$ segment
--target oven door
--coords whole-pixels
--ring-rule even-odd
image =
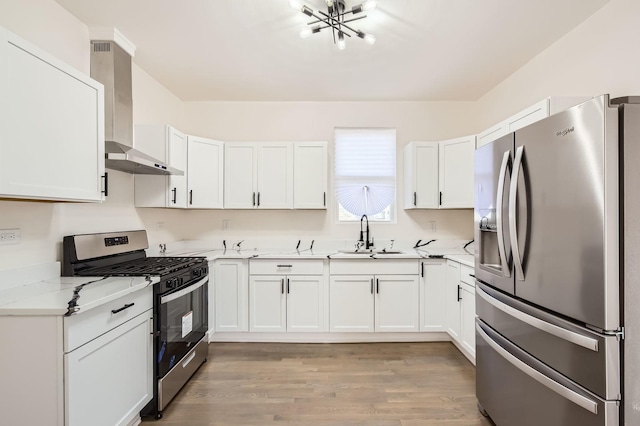
[[[181,288],[171,293],[160,296],[159,321],[159,337],[157,358],[158,368],[158,377],[162,379],[205,335],[208,328],[208,276],[192,284]]]

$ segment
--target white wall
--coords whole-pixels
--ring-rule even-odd
[[[601,9],[576,28],[533,59],[481,98],[478,103],[479,110],[481,114],[481,126],[475,130],[481,131],[543,98],[554,95],[584,95],[595,96],[609,92],[613,97],[640,94],[640,57],[638,48],[640,37],[640,2],[636,0],[612,0]]]
[[[21,266],[61,260],[61,242],[64,235],[89,232],[101,232],[147,228],[155,239],[171,241],[181,239],[180,212],[168,211],[157,209],[138,210],[133,207],[133,176],[109,170],[110,184],[110,195],[104,204],[84,204],[17,201],[0,201],[0,229],[21,228],[22,241],[19,245],[0,246],[0,270]],[[38,46],[83,72],[89,73],[89,44],[88,27],[52,0],[1,0],[0,5],[0,24],[25,39]],[[183,124],[182,102],[146,73],[134,64],[133,71],[134,120],[138,122],[150,122]],[[162,223],[163,230],[156,230],[158,222]]]
[[[480,131],[544,97],[554,95],[640,94],[640,58],[637,54],[637,42],[640,38],[640,3],[636,0],[613,0],[586,21],[531,61],[476,102],[444,103],[440,102],[356,103],[255,103],[213,102],[183,103],[137,66],[133,67],[135,121],[141,123],[170,123],[188,133],[231,141],[250,140],[330,140],[335,126],[385,126],[397,128],[399,149],[411,140],[448,138]],[[336,238],[352,238],[357,234],[355,225],[335,225],[333,208],[326,212],[178,211],[159,209],[134,209],[133,204],[133,177],[123,173],[111,172],[110,199],[101,205],[0,201],[0,229],[21,228],[22,244],[0,247],[0,269],[60,260],[59,246],[63,235],[140,228],[147,228],[152,243],[182,239],[221,235],[221,220],[230,219],[232,235],[281,236],[285,235]],[[1,0],[0,5],[0,24],[84,72],[89,71],[89,40],[87,27],[52,0]],[[471,213],[467,211],[405,211],[399,208],[397,225],[374,225],[373,232],[376,238],[472,237]],[[433,235],[426,231],[428,221],[437,221],[438,232]],[[398,151],[398,181],[402,184],[402,156]]]
[[[333,170],[333,133],[335,127],[391,127],[397,129],[397,204],[403,206],[403,148],[408,142],[416,140],[439,140],[472,134],[477,127],[475,102],[186,102],[185,107],[185,131],[192,134],[228,141],[329,141],[329,169]],[[229,220],[231,230],[225,234],[241,237],[260,236],[320,237],[334,239],[356,239],[360,224],[336,224],[335,201],[329,197],[328,211],[188,211],[189,220],[185,226],[186,237],[192,239],[220,235],[223,220]],[[396,224],[372,224],[372,233],[375,238],[402,239],[451,238],[472,239],[472,210],[435,211],[431,210],[408,211],[398,208]],[[436,232],[427,231],[428,221],[436,221]],[[331,178],[329,194],[333,193]]]

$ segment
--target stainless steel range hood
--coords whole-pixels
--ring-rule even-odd
[[[131,70],[131,56],[113,41],[92,40],[91,45],[91,77],[104,85],[105,101],[105,164],[107,168],[135,174],[171,175],[184,175],[184,171],[173,168],[163,162],[135,149],[133,135],[132,75]]]

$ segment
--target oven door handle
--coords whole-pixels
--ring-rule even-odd
[[[196,283],[188,286],[174,293],[165,296],[161,296],[161,305],[177,299],[183,296],[196,290],[201,287],[208,282],[208,275]]]

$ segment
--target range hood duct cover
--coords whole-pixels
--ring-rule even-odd
[[[114,42],[93,40],[91,44],[91,50],[90,59],[91,77],[104,85],[105,101],[105,166],[111,169],[136,174],[146,174],[165,175],[169,174],[184,175],[183,171],[171,167],[163,162],[135,149],[133,137],[133,110],[132,87],[131,56],[123,49]]]

